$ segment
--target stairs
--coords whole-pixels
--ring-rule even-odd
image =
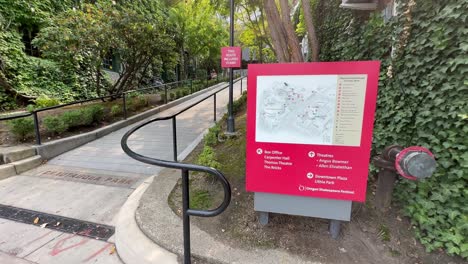
[[[36,154],[36,149],[32,147],[26,147],[14,147],[0,148],[0,180],[19,174],[34,168],[42,164],[42,157]]]

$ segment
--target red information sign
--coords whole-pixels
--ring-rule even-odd
[[[248,74],[247,167],[247,191],[304,196],[344,200],[365,201],[366,189],[377,91],[380,61],[362,61],[358,62],[339,62],[284,64],[249,64]]]
[[[222,68],[240,68],[241,66],[241,48],[239,47],[222,47],[221,50],[221,64]]]

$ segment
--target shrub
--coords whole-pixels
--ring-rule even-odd
[[[201,165],[211,167],[217,169],[218,169],[222,166],[221,165],[216,159],[215,154],[213,148],[207,145],[205,145],[203,150],[201,154],[199,155],[198,159],[198,163]]]
[[[239,111],[245,107],[247,99],[247,93],[245,92],[243,92],[242,96],[238,99],[233,102],[233,114],[235,114],[239,112]]]
[[[176,93],[176,98],[181,98],[183,95],[181,90],[177,90]]]
[[[142,108],[148,106],[148,98],[147,100],[146,96],[142,95],[139,95],[133,99],[134,101],[134,103],[137,109]]]
[[[38,108],[42,108],[54,106],[61,104],[59,100],[55,98],[51,98],[46,95],[41,95],[34,100],[37,109]]]
[[[48,116],[43,119],[43,123],[46,129],[49,133],[56,134],[60,134],[64,132],[68,129],[68,127],[64,121],[63,118],[56,116]]]
[[[206,134],[204,138],[205,142],[205,145],[211,146],[215,146],[218,142],[218,135],[221,131],[221,129],[219,125],[217,123],[216,125],[209,129],[208,133]]]
[[[110,112],[111,116],[113,116],[114,117],[122,114],[123,110],[121,105],[113,105],[111,108]]]
[[[171,92],[170,95],[170,99],[171,101],[175,99],[176,95],[175,94]]]
[[[61,118],[66,126],[69,128],[76,127],[82,125],[83,122],[82,111],[78,110],[73,110],[65,112],[61,116]]]
[[[186,96],[190,94],[190,91],[186,89],[184,89],[183,92],[183,96]]]
[[[81,110],[82,119],[81,120],[81,124],[84,125],[90,125],[93,123],[98,123],[103,120],[104,114],[104,107],[100,105],[92,105],[94,106],[87,107]]]
[[[95,105],[88,107],[88,108],[92,115],[92,118],[93,122],[98,123],[102,121],[104,117],[104,107],[101,105]]]
[[[20,140],[24,140],[34,134],[34,122],[32,118],[31,117],[27,117],[25,118],[20,118],[11,120],[7,123],[10,129],[10,130],[14,135],[16,139]]]
[[[165,99],[165,93],[163,92],[158,95],[160,95],[160,99],[163,103]]]

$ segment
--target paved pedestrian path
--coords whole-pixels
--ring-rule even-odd
[[[51,215],[55,217],[65,217],[78,220],[75,226],[82,225],[86,221],[111,227],[115,226],[116,216],[130,194],[147,178],[158,173],[162,168],[141,163],[130,158],[121,150],[120,139],[131,126],[122,129],[56,157],[40,167],[17,176],[0,181],[0,205],[11,206],[15,208],[31,210],[38,213],[39,218],[47,219]],[[114,235],[108,239],[97,239],[88,233],[73,234],[39,227],[29,223],[21,223],[0,217],[0,263],[34,263],[45,264],[102,263],[106,264],[121,263],[114,246]],[[172,147],[172,120],[153,123],[135,133],[129,140],[129,146],[138,153],[152,157],[171,160],[173,156]],[[210,98],[177,117],[178,152],[182,153],[201,133],[213,124],[213,99]],[[221,118],[225,111],[228,100],[228,88],[217,94],[217,119]],[[212,92],[208,92],[151,117],[166,116],[199,100]],[[235,98],[240,97],[240,82],[234,85]],[[0,212],[9,208],[0,208]]]

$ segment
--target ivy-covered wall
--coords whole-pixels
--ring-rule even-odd
[[[398,15],[386,23],[378,12],[367,18],[365,15],[344,10],[337,7],[341,1],[327,1],[318,19],[322,61],[351,60],[382,60],[373,143],[374,154],[393,144],[405,146],[420,145],[429,148],[435,155],[438,165],[436,173],[429,179],[418,182],[401,180],[396,187],[396,197],[415,227],[415,235],[426,247],[428,251],[443,249],[449,254],[453,254],[468,258],[468,97],[468,15],[468,1],[450,0],[400,0],[398,8]]]

